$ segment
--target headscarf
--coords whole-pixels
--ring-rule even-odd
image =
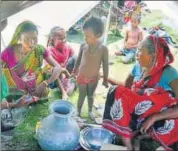
[[[33,22],[29,21],[24,21],[18,25],[11,40],[8,46],[12,46],[13,45],[18,44],[19,37],[21,33],[22,32],[25,25],[30,24],[33,26],[36,26]]]
[[[163,38],[151,35],[147,37],[152,41],[154,48],[155,52],[155,57],[153,65],[148,76],[143,79],[140,80],[134,83],[132,88],[136,90],[137,89],[151,88],[155,86],[158,82],[159,81],[165,67],[171,63],[172,63],[174,59],[172,54],[167,43]]]

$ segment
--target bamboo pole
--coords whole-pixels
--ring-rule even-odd
[[[106,27],[104,35],[104,45],[108,44],[107,43],[108,35],[110,20],[111,16],[111,12],[113,3],[113,1],[111,0],[110,5],[109,12],[107,18]]]
[[[3,50],[6,46],[4,39],[2,35],[2,32],[1,35],[1,39],[3,47]]]

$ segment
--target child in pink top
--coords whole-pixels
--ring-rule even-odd
[[[65,68],[70,73],[72,72],[75,62],[74,50],[72,48],[66,41],[66,33],[64,29],[58,26],[55,27],[50,30],[49,38],[48,43],[47,45],[49,54],[51,54],[54,59],[59,63],[61,67]],[[53,83],[49,85],[53,87],[51,88],[58,86],[60,90],[62,93],[62,99],[65,99],[65,101],[68,97],[73,91],[75,87],[75,84],[70,82],[68,78],[68,77],[61,76],[57,81],[57,85],[53,82]]]

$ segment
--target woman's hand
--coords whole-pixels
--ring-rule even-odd
[[[31,103],[36,102],[39,98],[34,96],[30,96],[30,100],[29,101],[29,97],[27,101],[27,98],[28,96],[26,95],[23,96],[18,100],[14,106],[16,108],[22,107],[30,104]]]
[[[157,121],[163,120],[166,119],[171,119],[169,118],[173,119],[177,119],[178,117],[178,105],[175,106],[170,108],[159,113],[154,114],[148,117],[142,125],[140,131],[142,133],[146,133],[147,130]]]
[[[140,129],[140,131],[142,134],[146,134],[148,129],[156,122],[156,117],[154,113],[153,115],[149,116],[148,119],[145,120],[142,125]]]
[[[31,102],[27,102],[25,99],[26,95],[23,96],[18,100],[14,106],[15,108],[19,108],[23,106],[29,105]]]

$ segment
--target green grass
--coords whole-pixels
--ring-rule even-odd
[[[60,98],[60,95],[58,91],[54,91],[50,93],[49,97],[54,96],[56,97],[54,99],[50,99],[49,102],[46,102],[42,104],[38,104],[31,109],[29,111],[23,122],[15,129],[14,134],[14,143],[15,141],[17,145],[19,141],[20,142],[28,142],[28,149],[31,150],[40,150],[39,146],[38,148],[38,143],[36,139],[34,138],[35,134],[35,131],[36,123],[42,119],[43,117],[47,117],[50,113],[49,112],[49,104],[55,100]],[[110,75],[114,78],[121,81],[124,81],[130,71],[133,64],[124,65],[120,62],[118,58],[112,58],[113,63],[115,63],[111,66]],[[152,141],[146,141],[142,142],[142,148],[151,151],[157,148],[157,143],[156,143]],[[82,109],[82,117],[86,118],[88,121],[88,123],[91,123],[91,121],[88,117],[88,110],[87,101],[86,99]],[[69,101],[74,105],[75,109],[77,105],[78,91],[75,91],[73,95],[69,98]],[[97,95],[95,98],[96,101],[103,100],[102,95]],[[104,104],[104,102],[100,102],[100,103]],[[119,68],[119,72],[118,70]]]
[[[115,34],[108,34],[108,37],[107,44],[110,44],[119,40],[123,38],[122,37],[114,35]]]
[[[67,34],[67,41],[69,42],[82,44],[84,42],[83,35],[81,31],[77,31],[79,32],[76,34],[71,35],[73,34]]]
[[[38,104],[29,110],[27,115],[24,120],[14,131],[14,141],[18,143],[19,142],[28,142],[29,146],[29,150],[39,149],[37,146],[37,140],[34,139],[36,123],[42,119],[42,118],[47,116],[50,114],[49,111],[49,106],[51,102],[55,100],[60,98],[60,95],[58,91],[57,92],[53,92],[49,95],[51,96],[55,96],[55,98],[54,99],[50,99],[49,101],[42,104]],[[110,69],[110,73],[111,77],[116,79],[119,81],[124,81],[131,69],[133,65],[133,64],[124,65],[120,62],[118,57],[113,57],[115,58],[111,58],[111,60],[114,64],[112,65]],[[152,27],[154,26],[161,25],[164,15],[159,11],[152,11],[152,13],[142,18],[141,26],[144,27]],[[81,44],[83,41],[83,34],[79,31],[78,34],[72,35],[67,34],[67,40],[70,42],[77,43]],[[146,148],[146,150],[154,150],[157,146],[156,142],[144,141],[142,144],[143,148]],[[110,44],[121,39],[122,37],[118,35],[116,36],[115,37],[111,30],[108,35],[108,39],[107,44]],[[86,118],[88,121],[88,123],[91,123],[91,121],[88,117],[88,109],[87,102],[86,99],[82,109],[82,117]],[[172,29],[166,26],[165,27],[165,28],[170,35],[172,36],[173,40],[174,40],[178,41],[178,34]],[[77,105],[78,92],[77,90],[69,99],[69,101],[74,105],[75,109]],[[95,100],[100,103],[100,102],[98,101],[103,99],[101,95],[95,96]]]
[[[48,114],[49,116],[49,111],[48,109],[51,102],[51,101],[41,104],[34,105],[33,108],[29,109],[29,111],[23,122],[15,129],[14,134],[13,141],[18,142],[28,142],[30,148],[28,149],[35,149],[36,146],[37,148],[37,143],[36,139],[34,139],[36,123],[42,119],[42,118],[47,116]]]
[[[45,117],[46,117],[50,114],[49,109],[49,105],[55,100],[61,98],[61,96],[59,93],[59,91],[51,91],[49,97],[54,97],[53,99],[49,99],[49,101],[47,102],[34,105],[28,112],[22,123],[15,128],[14,133],[14,137],[13,141],[16,142],[28,142],[29,146],[28,146],[30,150],[35,149],[36,149],[37,145],[37,140],[34,138],[35,134],[36,123]],[[92,122],[88,116],[88,104],[87,100],[85,100],[82,110],[81,116],[86,119],[88,123],[92,123]],[[74,106],[76,109],[77,105],[78,91],[75,91],[73,95],[68,98],[70,99],[68,99]],[[115,77],[117,75],[116,71],[118,70],[113,68],[118,68],[118,64],[120,69],[122,66],[123,68],[122,64],[117,62],[117,58],[114,62],[114,65],[113,65],[111,70],[113,70],[115,74],[114,73]],[[101,95],[97,95],[95,98],[95,100],[102,100],[99,102],[104,104],[103,99],[102,93]],[[125,73],[124,75],[128,74],[127,73],[127,69]],[[119,74],[119,76],[124,74],[122,73],[123,74]]]
[[[142,16],[140,25],[143,27],[152,28],[150,27],[156,26],[162,23],[162,19],[163,20],[165,16],[164,15],[161,11],[157,10],[153,10],[152,9],[151,14],[147,14],[146,16]]]
[[[53,99],[49,99],[49,101],[44,103],[34,105],[28,112],[27,115],[24,120],[19,126],[15,128],[14,133],[13,141],[16,142],[20,142],[25,141],[23,142],[28,142],[29,146],[28,146],[30,150],[35,149],[36,149],[37,145],[37,140],[34,138],[35,134],[36,123],[45,117],[46,117],[50,114],[49,109],[49,105],[55,100],[61,98],[59,92],[57,91],[53,91],[48,97],[55,96]],[[88,116],[87,103],[87,101],[85,101],[82,110],[82,117],[83,117],[87,119],[88,123],[91,123],[91,121]],[[76,90],[72,96],[70,96],[69,100],[74,106],[76,109],[77,103],[78,93]]]
[[[140,141],[140,150],[143,151],[155,151],[160,145],[156,142],[150,139],[144,139]],[[124,146],[122,145],[124,145],[120,137],[118,136],[116,136],[115,144],[118,145]],[[132,140],[132,144],[134,141],[135,140]]]
[[[141,146],[140,144],[140,150],[147,151],[155,151],[160,145],[156,142],[152,140],[144,139],[140,141]]]
[[[84,41],[83,35],[81,31],[77,31],[79,32],[76,34],[70,35],[72,34],[67,34],[67,41],[69,42],[82,44]],[[113,32],[109,32],[108,35],[107,44],[110,44],[117,41],[118,40],[120,40],[122,38],[118,33],[114,34]]]
[[[176,31],[173,29],[169,27],[162,24],[160,25],[165,28],[165,29],[169,34],[172,38],[172,40],[176,42],[177,44],[178,42],[178,31]]]
[[[174,41],[178,43],[178,31],[175,31],[175,29],[173,29],[167,26],[162,23],[164,19],[166,19],[165,15],[160,11],[158,10],[153,10],[152,9],[151,14],[147,14],[146,16],[142,16],[141,25],[140,23],[141,27],[145,27],[150,28],[156,26],[160,26],[165,28],[165,29],[169,34],[172,37],[173,41]]]

